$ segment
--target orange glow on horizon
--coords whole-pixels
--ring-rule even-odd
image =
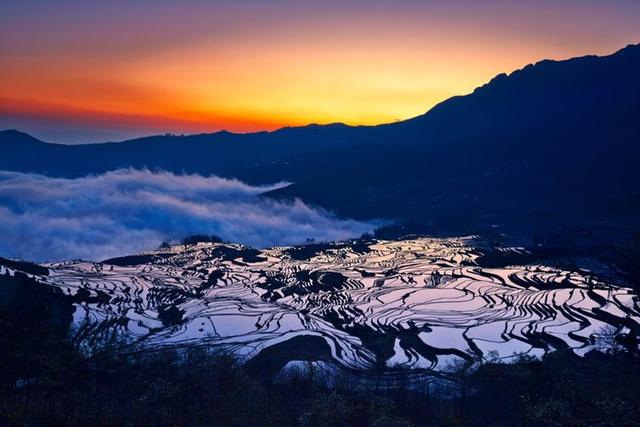
[[[13,20],[0,20],[0,128],[14,122],[37,124],[39,120],[98,127],[132,129],[143,132],[208,132],[223,129],[239,132],[269,130],[288,125],[315,123],[379,124],[418,116],[450,96],[468,93],[500,72],[509,72],[544,58],[560,59],[592,53],[607,54],[640,37],[640,29],[632,25],[639,8],[609,10],[595,3],[578,10],[558,5],[555,16],[523,5],[494,4],[494,8],[473,9],[474,3],[460,2],[447,6],[409,2],[401,7],[357,8],[353,6],[333,11],[285,2],[287,7],[252,3],[250,7],[231,2],[218,7],[193,3],[181,8],[135,9],[128,14],[101,4],[91,9],[48,10],[31,16],[21,9],[7,11]],[[21,18],[41,23],[30,34],[21,33]],[[620,34],[610,31],[614,22]],[[82,19],[73,20],[73,13],[80,14]],[[510,14],[507,20],[499,13]]]

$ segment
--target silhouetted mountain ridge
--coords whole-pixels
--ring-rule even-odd
[[[519,218],[556,218],[561,215],[609,214],[606,208],[615,203],[624,212],[636,213],[639,205],[636,169],[640,154],[640,45],[631,45],[607,57],[588,56],[561,61],[544,60],[508,74],[500,74],[468,95],[452,97],[420,116],[401,122],[375,126],[313,125],[246,134],[223,133],[183,136],[157,136],[119,143],[66,146],[29,142],[6,144],[13,134],[0,133],[0,168],[60,176],[78,176],[124,167],[139,167],[234,177],[255,184],[287,180],[295,184],[269,195],[282,198],[296,197],[349,216],[361,218],[384,217],[445,227],[509,221]]]
[[[15,146],[32,144],[37,145],[48,144],[26,133],[19,131],[15,129],[8,129],[6,130],[0,130],[0,148],[4,148],[10,146]]]

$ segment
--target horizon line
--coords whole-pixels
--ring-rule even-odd
[[[453,95],[437,103],[420,114],[406,118],[372,124],[350,124],[340,121],[334,121],[325,123],[319,122],[313,122],[297,125],[293,124],[283,125],[273,129],[248,130],[246,132],[224,129],[209,131],[189,133],[177,133],[168,131],[164,133],[156,133],[119,140],[110,140],[94,142],[67,143],[63,142],[52,142],[41,139],[28,132],[21,130],[17,127],[11,127],[0,129],[0,133],[15,132],[26,135],[43,143],[55,145],[66,145],[70,146],[77,145],[116,144],[150,138],[165,137],[187,137],[213,135],[224,134],[241,135],[271,134],[285,130],[294,129],[301,129],[311,127],[322,127],[339,126],[353,128],[369,128],[392,125],[409,121],[427,114],[443,104],[454,98],[465,97],[473,94],[479,89],[488,85],[498,77],[503,76],[509,77],[525,69],[537,66],[538,64],[551,62],[554,63],[565,62],[587,58],[605,58],[613,56],[627,49],[640,47],[640,42],[630,43],[606,55],[589,54],[561,59],[542,59],[538,61],[529,63],[508,73],[504,72],[496,74],[490,79],[484,83],[476,87],[471,92],[463,94]]]

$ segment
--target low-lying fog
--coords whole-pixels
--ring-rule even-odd
[[[299,200],[286,203],[259,197],[261,193],[280,187],[283,183],[266,186],[251,186],[236,180],[141,170],[124,169],[97,175],[73,179],[53,178],[41,175],[0,171],[0,256],[37,261],[72,259],[78,258],[95,260],[153,249],[166,240],[177,240],[191,234],[214,234],[224,239],[257,247],[303,243],[308,239],[319,241],[354,238],[373,230],[377,224],[338,218],[328,212],[307,205]]]

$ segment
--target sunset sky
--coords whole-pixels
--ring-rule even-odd
[[[26,1],[0,1],[0,128],[16,128],[48,141],[73,143],[115,140],[156,133],[200,133],[225,129],[242,132],[312,123],[373,124],[405,119],[420,114],[452,95],[468,93],[500,72],[508,72],[545,58],[560,59],[587,54],[608,54],[631,43],[640,43],[640,1],[363,1],[328,0],[320,1],[166,1],[162,0],[128,1]]]

